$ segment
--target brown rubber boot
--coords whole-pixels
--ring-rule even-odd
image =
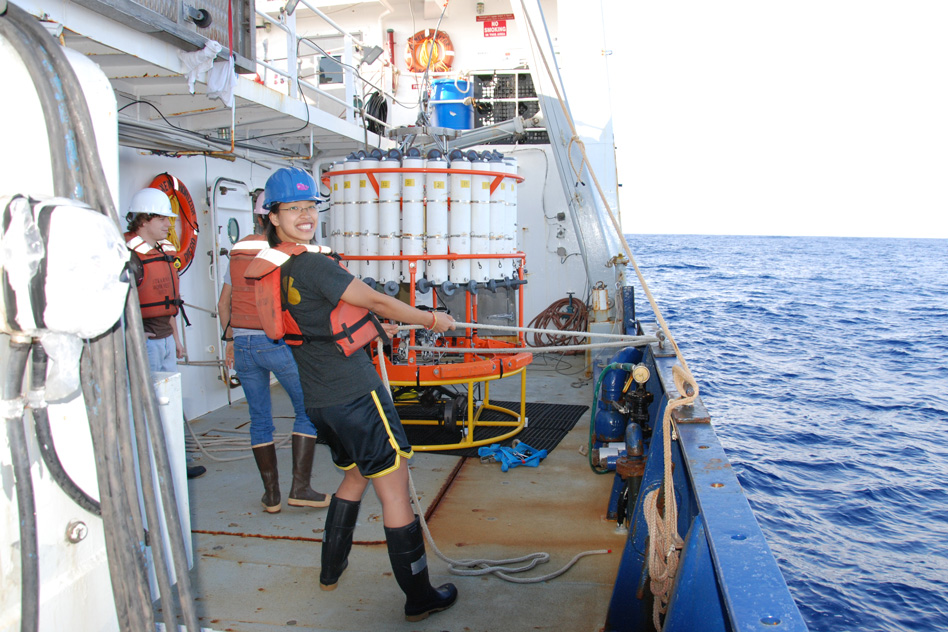
[[[329,495],[314,491],[310,485],[316,441],[317,438],[293,433],[292,439],[293,480],[288,500],[289,506],[322,508],[329,506],[331,499]]]
[[[360,507],[360,502],[341,499],[333,495],[326,515],[325,528],[321,550],[321,566],[319,582],[320,590],[331,591],[335,589],[341,575],[348,565],[348,556],[352,547],[354,527],[355,528]]]
[[[263,482],[265,492],[261,499],[265,511],[269,513],[278,513],[281,509],[281,498],[279,486],[279,480],[276,449],[273,442],[252,447],[253,454]]]

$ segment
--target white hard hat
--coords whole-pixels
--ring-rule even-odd
[[[128,214],[151,214],[170,217],[176,216],[172,209],[169,197],[161,190],[154,188],[145,188],[134,194],[128,209]]]

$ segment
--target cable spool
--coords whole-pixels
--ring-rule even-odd
[[[383,95],[379,91],[374,91],[369,97],[366,103],[365,109],[367,114],[383,122],[387,122],[388,110],[388,105]],[[368,131],[381,135],[384,133],[384,126],[373,120],[368,120],[367,125]]]
[[[445,72],[451,69],[455,53],[450,37],[444,31],[433,31],[428,29],[418,32],[409,39],[406,48],[405,59],[409,72],[423,72],[427,69],[433,72]]]
[[[176,252],[175,266],[178,270],[179,275],[184,273],[193,260],[196,251],[198,226],[195,205],[185,185],[175,177],[166,172],[155,177],[149,186],[163,191],[170,198],[172,209],[176,215],[172,220],[172,225],[167,239],[174,245]]]

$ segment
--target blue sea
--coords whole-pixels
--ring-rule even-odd
[[[806,622],[812,631],[948,631],[948,240],[718,236],[628,236],[635,257],[696,379],[717,431]]]

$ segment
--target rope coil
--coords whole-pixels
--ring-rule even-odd
[[[461,576],[472,576],[492,574],[509,582],[521,584],[539,583],[553,579],[565,573],[583,557],[591,555],[611,553],[611,549],[604,549],[587,551],[577,554],[562,568],[546,575],[528,578],[515,578],[510,573],[518,573],[533,569],[536,565],[549,562],[550,556],[545,552],[538,552],[515,558],[496,560],[483,559],[453,560],[442,553],[434,541],[424,516],[424,509],[420,504],[409,466],[408,477],[412,503],[417,512],[426,539],[437,556],[449,565],[449,573]],[[391,389],[384,361],[380,366],[381,377],[385,387]],[[383,354],[382,342],[380,338],[377,342],[378,354]],[[524,566],[512,568],[504,565],[520,563],[527,562]]]

